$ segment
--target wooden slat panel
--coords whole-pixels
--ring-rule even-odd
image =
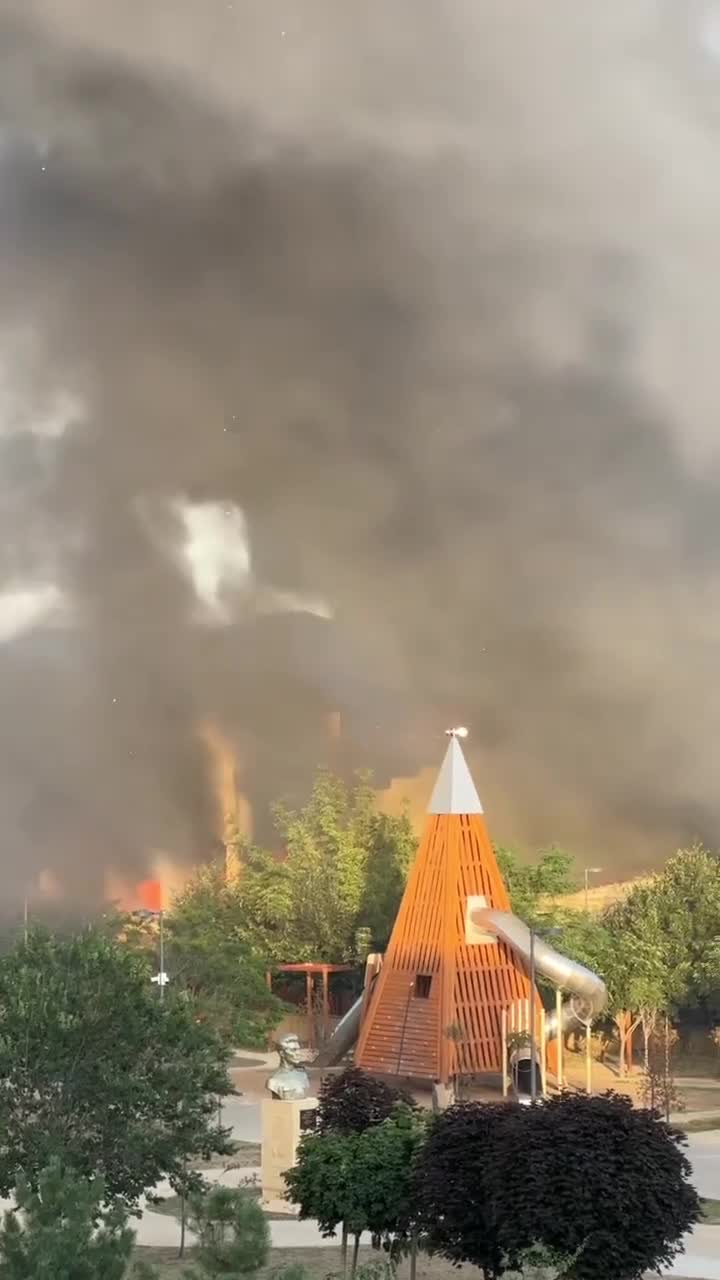
[[[484,895],[490,907],[508,911],[509,902],[483,817],[474,815],[429,815],[387,951],[361,1031],[355,1057],[359,1065],[372,1070],[434,1078],[454,1072],[501,1071],[501,1012],[515,1001],[529,999],[530,986],[525,965],[504,943],[468,946],[465,942],[466,901],[469,896]],[[419,973],[433,976],[429,999],[418,998],[414,984]],[[453,1045],[444,1033],[451,1024],[463,1029],[463,1041]]]

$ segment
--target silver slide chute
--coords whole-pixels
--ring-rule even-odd
[[[558,988],[567,993],[569,997],[562,1006],[562,1024],[560,1029],[562,1034],[579,1023],[585,1025],[600,1015],[606,1007],[608,998],[605,984],[599,976],[589,969],[558,952],[536,933],[534,940],[534,960],[536,971]],[[525,923],[512,913],[481,907],[471,913],[472,924],[478,929],[489,932],[505,943],[530,965],[531,947],[531,931]],[[558,1035],[557,1016],[554,1012],[545,1015],[546,1039]]]

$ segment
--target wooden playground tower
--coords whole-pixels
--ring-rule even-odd
[[[482,807],[459,742],[465,731],[449,730],[449,746],[432,795],[424,831],[379,975],[363,1018],[355,1054],[356,1063],[370,1072],[438,1081],[445,1085],[459,1075],[504,1073],[504,1029],[513,1008],[530,1006],[531,988],[526,963],[509,946],[492,935],[479,932],[470,919],[470,911],[485,907],[509,912],[510,904],[484,820]],[[543,1004],[533,990],[539,1028]]]

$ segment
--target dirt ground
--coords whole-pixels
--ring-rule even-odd
[[[272,1251],[268,1266],[258,1272],[254,1280],[271,1280],[281,1270],[290,1264],[303,1264],[316,1280],[324,1280],[329,1274],[341,1274],[341,1259],[339,1246],[319,1249],[276,1249]],[[468,1266],[453,1267],[442,1259],[427,1258],[421,1254],[417,1261],[417,1280],[478,1280],[479,1273],[476,1268]],[[136,1251],[137,1258],[151,1263],[158,1268],[162,1280],[181,1280],[184,1268],[191,1264],[191,1256],[181,1262],[173,1251],[142,1248]],[[379,1255],[369,1248],[362,1248],[359,1255],[359,1265],[377,1259]],[[399,1280],[408,1280],[410,1266],[406,1261],[400,1264],[397,1272]]]
[[[302,1263],[316,1280],[322,1280],[330,1274],[341,1272],[342,1266],[339,1241],[337,1247],[282,1249],[272,1249],[268,1266],[256,1273],[255,1280],[271,1280],[275,1274],[289,1264]],[[191,1255],[181,1262],[174,1251],[139,1247],[136,1251],[137,1258],[150,1262],[159,1269],[162,1280],[181,1280],[183,1268],[190,1264]],[[463,1273],[477,1280],[477,1269],[469,1267],[454,1268],[441,1260],[425,1258],[421,1255],[418,1259],[417,1274],[418,1280],[462,1280]],[[362,1248],[359,1253],[359,1265],[383,1256],[368,1248]],[[409,1271],[407,1263],[402,1263],[398,1269],[399,1280],[407,1280]]]

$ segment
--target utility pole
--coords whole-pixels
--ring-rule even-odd
[[[165,974],[164,965],[164,913],[162,908],[159,913],[159,997],[160,1001],[164,1001]]]
[[[536,1102],[537,1094],[535,1034],[535,1003],[536,995],[535,980],[536,976],[535,969],[535,930],[531,926],[530,931],[530,998],[529,1021],[530,1049],[530,1086],[531,1104]]]
[[[536,1012],[535,1008],[536,992],[536,937],[543,939],[560,934],[562,930],[557,926],[549,926],[537,927],[529,926],[530,942],[529,959],[530,979],[529,1037],[531,1058],[530,1065],[530,1086],[531,1104],[537,1100],[536,1025]],[[545,1017],[543,1008],[542,1023],[542,1032],[544,1035]],[[558,1022],[558,1037],[561,1033],[560,1022]]]
[[[604,869],[600,867],[585,867],[584,872],[584,905],[585,913],[587,914],[589,910],[589,876],[592,874],[598,874]]]

